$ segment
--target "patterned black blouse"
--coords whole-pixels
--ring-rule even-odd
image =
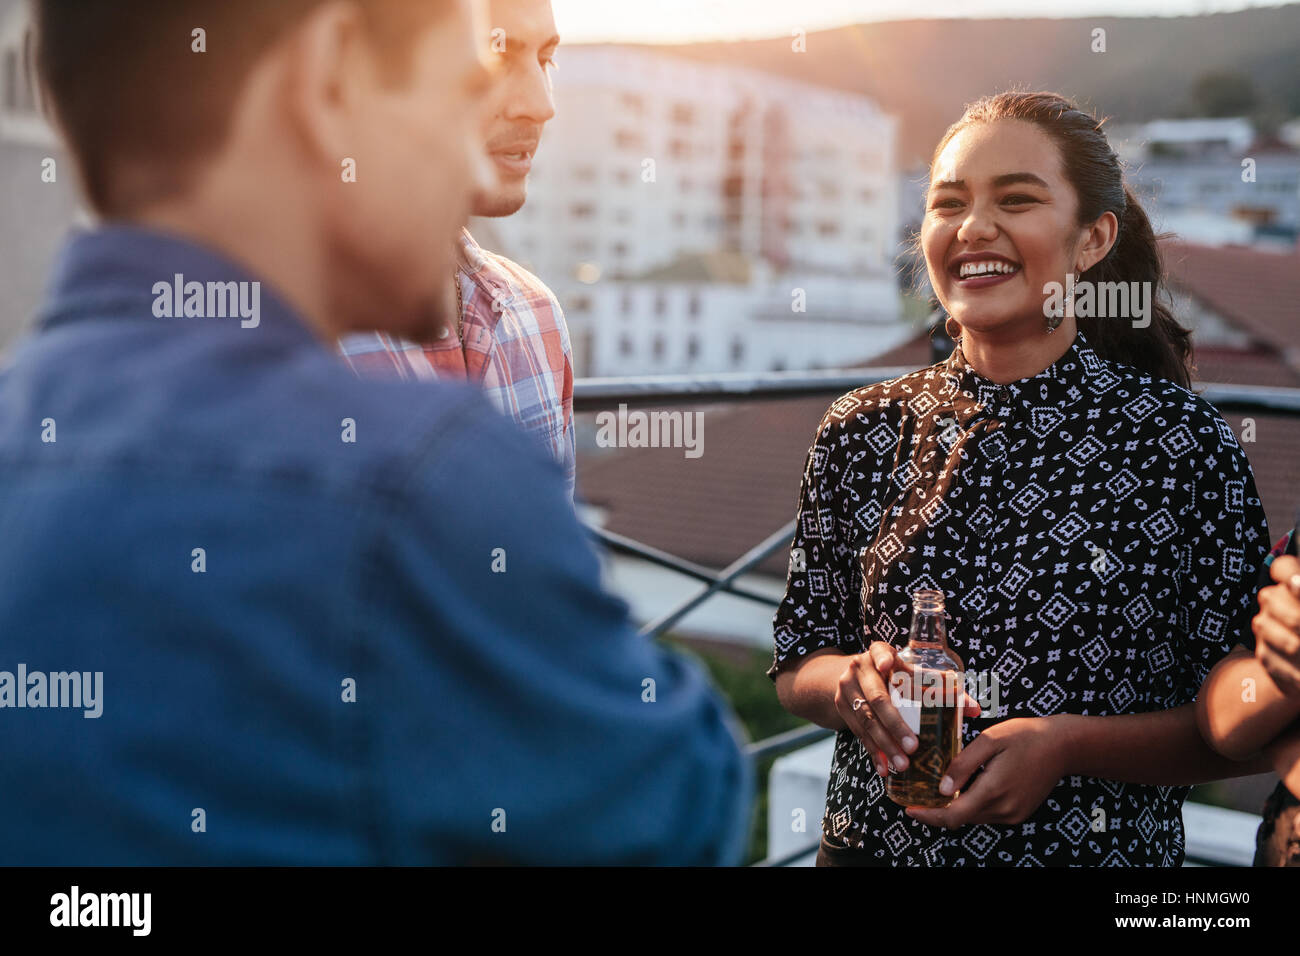
[[[1268,546],[1267,525],[1247,458],[1231,429],[1210,404],[1180,386],[1097,356],[1080,333],[1062,358],[1038,375],[1001,387],[975,373],[958,347],[946,363],[848,393],[829,406],[807,458],[786,593],[775,615],[773,678],[821,648],[859,654],[873,639],[906,646],[913,591],[938,588],[946,595],[950,645],[969,671],[996,675],[999,709],[965,721],[963,745],[997,721],[1054,714],[1119,715],[1167,709],[1193,701],[1209,669],[1248,631],[1251,587]],[[1077,775],[1063,777],[1036,812],[1018,825],[973,824],[956,830],[925,826],[888,799],[870,757],[850,730],[840,730],[831,769],[822,835],[831,846],[857,848],[881,865],[1181,865],[1184,853],[1181,807],[1189,787],[1148,786]]]

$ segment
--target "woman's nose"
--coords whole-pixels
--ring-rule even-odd
[[[958,240],[971,241],[978,239],[987,239],[996,237],[998,230],[997,224],[992,214],[974,205],[968,214],[962,222],[957,234]]]

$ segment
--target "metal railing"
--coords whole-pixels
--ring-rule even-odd
[[[574,414],[597,412],[624,406],[630,409],[682,405],[733,404],[817,397],[830,401],[856,388],[887,381],[915,371],[909,367],[878,367],[804,372],[733,373],[578,379],[574,386]],[[780,601],[746,587],[737,580],[789,545],[796,525],[793,519],[719,572],[594,525],[587,526],[591,534],[612,552],[634,557],[701,582],[701,588],[641,627],[642,636],[659,638],[714,595],[726,593],[775,608]],[[1275,414],[1300,417],[1300,389],[1196,383],[1196,391],[1222,413]],[[782,755],[833,735],[834,731],[810,724],[748,745],[747,754],[754,760]],[[818,848],[817,843],[777,858],[760,861],[755,866],[785,866],[807,857]],[[1201,857],[1193,860],[1189,854],[1188,862],[1197,865],[1219,865],[1229,860]]]

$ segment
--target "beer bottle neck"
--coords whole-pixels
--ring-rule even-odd
[[[909,637],[909,644],[916,647],[947,648],[945,616],[942,610],[918,610],[914,611]]]

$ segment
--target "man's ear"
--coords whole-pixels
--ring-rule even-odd
[[[290,127],[297,132],[307,156],[337,170],[345,157],[355,156],[363,145],[357,142],[358,121],[371,92],[379,85],[378,72],[359,7],[353,3],[327,2],[318,7],[284,40],[276,55],[282,57],[284,106]]]

